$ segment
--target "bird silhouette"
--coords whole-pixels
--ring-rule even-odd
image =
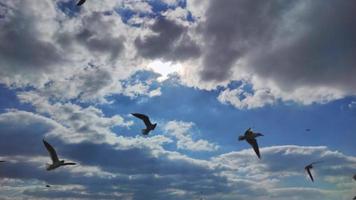
[[[305,170],[306,170],[309,176],[312,181],[313,183],[314,181],[314,179],[311,172],[311,168],[312,170],[314,166],[312,165],[323,162],[321,161],[316,161],[318,162],[314,162],[306,166],[305,165]]]
[[[306,129],[305,130],[305,131],[310,132],[312,130],[308,128]]]
[[[48,188],[52,187],[48,184],[45,186]]]
[[[79,6],[83,5],[86,1],[87,0],[80,0],[77,4],[77,6]]]
[[[151,130],[154,130],[157,124],[152,124],[148,116],[144,115],[145,114],[135,113],[130,113],[134,116],[142,120],[145,124],[146,128],[141,130],[143,135],[148,135]]]
[[[240,141],[245,140],[252,146],[255,152],[259,159],[261,158],[261,157],[258,145],[256,138],[256,137],[263,136],[264,136],[263,134],[259,133],[255,133],[250,129],[252,128],[250,128],[246,130],[244,135],[240,136],[239,136],[238,140]]]
[[[50,155],[52,162],[52,164],[47,164],[47,168],[46,166],[47,171],[53,170],[61,166],[70,165],[76,165],[76,163],[71,162],[67,162],[67,163],[63,160],[59,160],[56,152],[54,148],[47,142],[43,139],[43,142],[46,148]]]

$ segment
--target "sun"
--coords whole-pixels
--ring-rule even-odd
[[[159,74],[160,74],[160,76],[157,80],[161,82],[167,79],[170,74],[176,73],[180,73],[182,66],[180,63],[164,62],[163,62],[160,60],[155,60],[147,65],[147,68]]]

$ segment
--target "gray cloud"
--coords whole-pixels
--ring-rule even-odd
[[[231,75],[236,62],[243,61],[244,65],[238,69],[256,75],[263,80],[268,79],[278,83],[279,87],[285,90],[295,89],[301,86],[324,86],[345,91],[355,95],[355,89],[356,61],[355,57],[356,47],[356,29],[354,25],[356,16],[354,11],[356,4],[351,1],[275,1],[271,2],[261,1],[256,2],[227,0],[221,1],[211,1],[205,14],[206,19],[200,26],[200,31],[204,38],[205,46],[201,76],[203,80],[215,80],[220,81],[234,79]]]
[[[36,21],[41,19],[35,14],[31,12],[31,8],[27,9],[29,7],[28,2],[23,2],[19,4],[14,3],[15,6],[4,4],[4,17],[0,19],[0,29],[2,30],[0,33],[0,61],[1,75],[10,77],[14,74],[22,74],[25,76],[41,76],[42,74],[53,70],[54,65],[64,62],[65,59],[60,48],[57,47],[53,42],[43,39],[39,25]],[[50,6],[48,11],[44,13],[49,15],[48,18],[51,18],[52,10]]]
[[[199,46],[195,43],[187,33],[188,27],[178,24],[174,21],[167,19],[163,17],[158,17],[155,22],[150,28],[155,34],[151,36],[147,36],[143,39],[139,37],[135,39],[135,45],[137,49],[138,54],[146,58],[161,58],[169,60],[185,60],[189,58],[198,57],[200,54],[200,50]]]

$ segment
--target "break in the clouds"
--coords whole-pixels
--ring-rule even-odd
[[[65,199],[182,200],[190,199],[229,200],[244,199],[270,200],[301,199],[346,200],[355,196],[355,182],[351,179],[356,170],[355,141],[355,65],[356,39],[355,12],[356,4],[352,1],[284,1],[212,0],[208,1],[186,0],[104,0],[98,1],[88,0],[79,8],[74,0],[43,1],[0,0],[0,160],[8,161],[0,164],[0,199]],[[237,137],[249,127],[266,135],[260,145],[262,159],[258,160],[248,144],[239,142]],[[42,143],[43,137],[57,149],[60,158],[78,163],[49,172],[45,171],[45,164],[51,161]],[[147,114],[158,126],[148,137],[141,136],[140,132],[144,124],[130,115],[135,112]],[[318,160],[324,161],[313,168],[315,183],[310,182],[304,171],[305,165]]]

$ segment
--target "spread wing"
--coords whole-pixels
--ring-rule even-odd
[[[310,179],[311,177],[312,182],[314,182],[314,179],[311,173],[310,168],[306,168],[307,173],[308,172]]]
[[[137,113],[132,113],[132,115],[142,120],[143,120],[143,121],[145,124],[147,128],[151,126],[152,126],[152,124],[149,119],[149,117],[143,114]]]
[[[80,6],[86,2],[86,0],[80,0],[77,4],[77,6]]]
[[[76,163],[72,162],[68,162],[66,163],[62,164],[64,165],[76,165]]]
[[[47,150],[48,151],[53,162],[58,162],[59,160],[57,154],[55,150],[49,143],[44,140],[43,141],[43,142]]]
[[[258,144],[256,139],[248,139],[247,141],[253,148],[259,159],[261,158],[259,149]]]

